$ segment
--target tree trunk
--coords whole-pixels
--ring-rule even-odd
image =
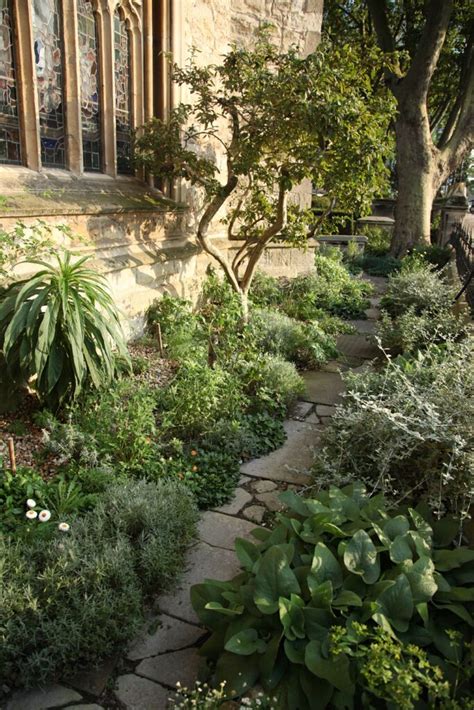
[[[392,255],[399,258],[418,244],[430,243],[431,215],[432,206],[436,191],[438,172],[435,153],[438,151],[432,143],[427,116],[421,106],[417,108],[412,106],[408,109],[399,103],[399,114],[396,124],[398,196],[395,211],[395,225],[391,248]]]

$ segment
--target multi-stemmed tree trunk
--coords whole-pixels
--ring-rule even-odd
[[[418,243],[429,242],[432,204],[439,188],[461,162],[474,145],[474,72],[473,27],[469,30],[464,53],[458,94],[451,106],[437,141],[434,137],[434,126],[429,114],[429,94],[433,78],[445,43],[453,7],[453,0],[430,0],[424,7],[425,21],[416,50],[411,53],[411,64],[404,73],[396,61],[393,68],[386,75],[388,83],[397,101],[398,115],[395,123],[398,190],[395,218],[395,227],[391,250],[394,256],[399,256]],[[397,45],[390,23],[390,15],[386,0],[367,0],[368,6],[380,48],[387,53],[395,52]],[[456,91],[458,87],[453,85],[453,96]]]

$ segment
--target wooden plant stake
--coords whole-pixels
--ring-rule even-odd
[[[8,440],[8,446],[10,461],[10,467],[12,472],[16,474],[16,463],[15,448],[14,441],[13,437],[9,437]]]
[[[158,340],[158,344],[160,356],[162,359],[164,356],[164,351],[161,327],[159,321],[156,325],[157,336]]]

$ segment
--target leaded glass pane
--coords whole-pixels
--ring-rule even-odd
[[[61,24],[61,9],[59,0],[33,0],[33,34],[39,108],[39,116],[42,165],[52,167],[65,167],[65,137],[63,67],[63,54]]]
[[[117,172],[128,174],[133,172],[131,164],[131,123],[130,76],[130,43],[126,24],[117,11],[114,16],[114,35],[115,69],[116,119]]]
[[[98,52],[97,29],[95,17],[90,0],[78,0],[78,27],[81,75],[81,109],[84,170],[89,171],[101,171],[101,147],[100,124],[99,91],[99,71]]]
[[[18,110],[13,45],[12,20],[12,6],[10,0],[0,0],[0,163],[19,164],[21,160]]]

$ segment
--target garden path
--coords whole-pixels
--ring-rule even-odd
[[[66,685],[55,685],[41,690],[21,691],[13,696],[5,710],[42,710],[66,707],[70,710],[164,710],[178,680],[182,685],[192,686],[198,676],[200,661],[197,650],[206,632],[200,625],[190,603],[189,592],[191,586],[208,578],[228,579],[239,573],[239,563],[233,551],[235,537],[249,537],[256,524],[264,526],[273,513],[282,508],[277,495],[288,488],[298,490],[312,482],[308,473],[320,433],[329,420],[344,391],[341,372],[365,368],[378,353],[372,334],[379,314],[378,306],[387,281],[383,278],[366,276],[375,286],[375,295],[367,312],[367,320],[351,321],[356,333],[339,337],[338,346],[341,354],[338,360],[328,362],[321,370],[304,373],[306,391],[285,423],[287,440],[281,448],[263,457],[243,464],[239,484],[232,501],[218,509],[204,512],[199,527],[199,539],[188,553],[187,567],[177,590],[156,600],[160,615],[151,615],[141,634],[131,646],[125,657],[111,659],[97,670],[81,673]]]

